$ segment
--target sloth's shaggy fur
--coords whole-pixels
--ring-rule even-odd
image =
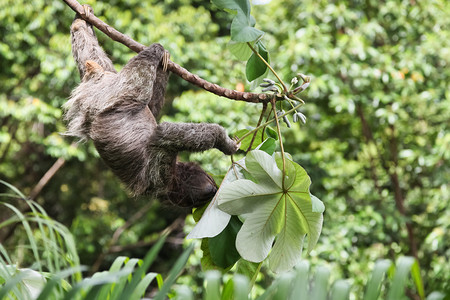
[[[82,80],[65,105],[65,118],[68,122],[67,135],[75,136],[83,140],[92,140],[101,157],[133,195],[149,195],[162,200],[169,200],[178,206],[199,206],[213,197],[217,189],[214,180],[196,164],[177,162],[177,153],[181,151],[196,152],[216,148],[227,154],[235,153],[238,148],[236,142],[228,137],[224,129],[216,124],[168,123],[157,124],[156,119],[163,104],[168,76],[168,72],[163,70],[161,62],[165,49],[159,44],[154,44],[147,48],[129,61],[120,72],[116,72],[111,61],[99,45],[92,27],[77,15],[71,27],[72,45],[73,55],[78,67]]]

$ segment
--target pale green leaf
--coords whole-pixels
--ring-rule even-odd
[[[282,224],[284,210],[284,201],[276,201],[277,205],[273,206],[273,201],[260,202],[257,210],[256,210],[248,216],[237,236],[236,241],[236,248],[241,256],[245,259],[252,262],[259,262],[265,259],[269,253],[276,235],[277,235],[281,228]]]
[[[204,212],[201,218],[191,232],[187,235],[187,239],[197,238],[212,237],[216,236],[223,231],[223,230],[227,225],[231,217],[231,215],[218,208],[218,197],[222,192],[222,188],[228,184],[240,178],[244,178],[241,168],[245,166],[245,162],[242,160],[237,162],[234,166],[230,167],[218,191]]]
[[[282,172],[277,165],[274,159],[270,155],[263,151],[256,150],[249,152],[246,158],[246,165],[247,169],[261,184],[265,183],[278,186],[281,190],[282,186]]]
[[[231,25],[231,39],[236,42],[252,42],[258,40],[262,35],[263,37],[264,32],[255,28],[251,25],[252,23],[250,18],[240,11],[239,10]]]
[[[218,194],[218,204],[220,209],[232,215],[239,215],[249,213],[258,208],[264,203],[268,201],[274,201],[281,196],[282,190],[276,186],[272,186],[257,184],[250,180],[242,179],[223,186],[222,190]]]
[[[298,210],[299,210],[300,215],[298,219],[300,223],[296,224],[303,229],[308,236],[308,254],[315,246],[319,238],[322,229],[323,221],[323,213],[312,212],[312,207],[309,195],[305,194],[297,193],[289,193]]]
[[[264,75],[268,67],[260,57],[254,53],[253,53],[247,62],[246,67],[246,76],[248,81],[250,82]],[[264,60],[268,63],[270,63],[269,54],[262,43],[258,41],[256,45],[255,49]]]
[[[233,55],[239,60],[244,61],[248,60],[252,54],[253,53],[249,46],[244,42],[236,42],[231,40],[228,44],[228,48]]]
[[[227,225],[231,217],[231,215],[218,208],[218,203],[217,198],[218,192],[210,203],[204,213],[202,217],[196,225],[192,230],[186,237],[186,239],[213,237],[219,234]]]
[[[298,220],[302,217],[300,212],[295,208],[295,204],[291,201],[287,200],[286,203],[286,207],[282,230],[277,237],[269,258],[269,268],[275,272],[280,272],[289,270],[296,265],[300,261],[304,238],[306,233],[302,228],[298,226]]]
[[[312,212],[324,213],[323,212],[325,211],[325,207],[323,203],[320,199],[315,196],[311,194],[310,195],[312,206]]]
[[[232,215],[239,215],[244,223],[237,235],[236,242],[236,248],[241,256],[248,261],[259,262],[265,259],[273,246],[269,259],[269,267],[276,272],[290,269],[299,262],[303,246],[304,237],[308,234],[308,253],[316,245],[322,228],[324,207],[322,202],[309,193],[310,179],[302,167],[293,162],[291,156],[286,153],[285,158],[286,175],[284,185],[289,188],[283,189],[282,170],[282,159],[279,152],[271,156],[261,150],[254,150],[249,153],[245,159],[246,170],[255,181],[244,179],[239,179],[222,186],[218,198],[218,208]]]
[[[250,14],[250,2],[247,0],[212,0],[212,4],[213,3],[217,6],[222,9],[233,10],[244,13],[244,15],[249,16]]]
[[[23,288],[28,292],[31,297],[31,299],[35,299],[39,295],[43,288],[46,282],[44,276],[40,273],[36,271],[31,269],[26,268],[24,269],[18,269],[18,270],[22,275],[23,273],[22,282],[22,288]]]

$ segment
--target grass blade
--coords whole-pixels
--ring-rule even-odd
[[[129,299],[133,293],[135,289],[157,256],[164,243],[167,236],[163,235],[155,245],[151,249],[147,254],[144,259],[142,264],[136,271],[133,275],[131,282],[127,286],[121,295],[121,299]]]
[[[250,287],[250,283],[249,278],[245,276],[240,274],[235,274],[233,278],[234,292],[234,299],[237,300],[247,300],[249,299]]]
[[[275,300],[283,300],[288,299],[288,295],[291,293],[295,275],[291,272],[287,273],[281,274],[277,281],[279,282],[277,290],[273,298]]]
[[[5,299],[10,290],[14,290],[14,293],[16,297],[16,299],[21,299],[23,300],[30,299],[30,296],[25,289],[18,289],[17,286],[25,278],[25,274],[23,273],[19,273],[7,280],[0,290],[0,299]]]
[[[333,286],[331,290],[331,295],[330,300],[345,300],[349,299],[350,289],[350,284],[345,280],[337,280],[333,285]]]
[[[330,274],[330,272],[328,268],[324,267],[318,267],[315,274],[313,284],[311,299],[318,300],[326,300],[327,298],[328,286],[328,282]]]
[[[160,300],[164,299],[166,295],[169,291],[175,281],[177,276],[181,271],[184,267],[194,247],[194,244],[191,244],[183,253],[180,257],[176,262],[174,266],[171,270],[168,277],[165,282],[163,286],[159,292],[155,297],[154,300]]]
[[[364,300],[377,300],[380,292],[381,286],[384,276],[389,268],[392,264],[393,263],[389,260],[378,260],[375,265],[374,269],[372,272],[371,278],[368,283],[364,297]]]
[[[295,276],[293,289],[289,299],[295,300],[300,299],[308,299],[308,294],[309,274],[309,270],[310,266],[308,261],[304,260],[302,260],[295,268],[295,270],[296,276]]]
[[[50,295],[55,293],[55,288],[58,284],[59,285],[63,286],[62,281],[63,283],[64,278],[83,271],[87,269],[84,266],[83,268],[79,267],[75,267],[63,271],[50,277],[40,294],[36,300],[45,300],[50,299]],[[60,295],[56,294],[58,295],[57,299],[62,298],[62,292]]]
[[[205,273],[204,288],[205,290],[204,295],[204,299],[207,300],[214,300],[221,299],[220,294],[221,279],[221,275],[219,271],[208,271]]]
[[[134,290],[134,291],[130,297],[129,300],[135,300],[133,299],[139,300],[145,293],[147,288],[153,280],[157,275],[157,273],[155,273],[151,272],[153,273],[148,273],[139,283]]]
[[[391,285],[389,290],[387,300],[396,300],[404,298],[405,292],[405,287],[407,280],[409,274],[412,266],[415,261],[415,259],[411,257],[400,257],[397,261],[395,274]]]

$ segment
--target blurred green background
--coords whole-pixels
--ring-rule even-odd
[[[314,265],[329,265],[333,278],[348,278],[356,287],[352,292],[358,296],[376,259],[412,255],[418,257],[427,294],[436,289],[450,295],[450,185],[450,100],[450,4],[444,0],[353,1],[273,0],[266,4],[251,7],[259,28],[265,31],[264,41],[271,54],[272,67],[288,82],[298,71],[313,77],[312,84],[302,96],[307,103],[301,110],[308,118],[306,125],[295,123],[292,129],[283,128],[285,148],[309,173],[313,183],[311,189],[326,205],[323,233],[316,248],[307,259]],[[129,198],[116,179],[99,158],[91,143],[80,144],[59,134],[65,131],[61,107],[80,80],[71,54],[69,28],[75,13],[62,1],[45,1],[1,0],[0,5],[0,178],[14,185],[42,205],[53,218],[67,225],[75,236],[82,264],[102,270],[118,255],[141,257],[160,231],[172,224],[174,231],[155,271],[164,272],[181,251],[184,237],[183,222],[189,212],[139,198]],[[231,16],[200,0],[138,1],[87,1],[94,9],[96,15],[112,26],[143,44],[160,43],[169,50],[173,61],[209,81],[235,89],[243,84],[248,91],[251,85],[245,81],[245,66],[234,59],[227,49]],[[169,84],[163,120],[177,122],[217,122],[231,133],[257,123],[260,106],[221,98],[199,90],[172,74]],[[214,175],[224,174],[230,160],[216,149],[199,154],[181,154],[182,159],[196,161]],[[119,70],[135,53],[98,32],[100,42]],[[24,239],[18,230],[11,228],[0,231],[0,243],[11,250]],[[111,238],[115,231],[144,207],[145,216],[131,225],[112,246]],[[195,285],[195,274],[200,268],[197,252],[181,280]],[[43,188],[38,183],[49,170],[57,170]],[[272,275],[263,269],[259,283],[263,288],[265,278]],[[0,222],[9,216],[7,211],[0,211]],[[27,261],[17,252],[17,261]],[[189,217],[185,231],[193,223]]]

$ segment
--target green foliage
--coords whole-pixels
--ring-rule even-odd
[[[255,41],[260,38],[263,34],[263,32],[255,28],[255,20],[250,14],[250,2],[247,0],[212,0],[212,2],[220,8],[224,9],[233,13],[235,16],[231,24],[231,39],[236,42],[240,42],[242,43]]]
[[[42,207],[38,204],[25,198],[23,194],[12,185],[0,180],[0,184],[9,189],[11,193],[0,195],[2,199],[1,206],[12,211],[12,216],[0,223],[0,229],[4,230],[16,226],[18,227],[16,236],[20,236],[19,231],[23,232],[26,239],[25,245],[16,247],[12,252],[0,244],[0,280],[2,284],[0,291],[0,300],[9,294],[16,295],[17,299],[35,299],[44,286],[47,279],[53,275],[60,274],[63,270],[72,269],[70,282],[75,282],[81,278],[79,259],[73,237],[66,227],[50,218]],[[24,209],[20,210],[11,203],[13,199],[19,199],[24,205]],[[62,286],[52,289],[55,296],[62,297]],[[28,264],[32,269],[19,266]]]
[[[61,107],[80,78],[71,55],[69,28],[75,13],[60,0],[48,1],[37,0],[31,5],[26,1],[4,1],[0,3],[0,66],[0,172],[0,178],[13,183],[28,195],[59,157],[66,161],[35,199],[54,217],[70,228],[74,233],[83,263],[92,265],[110,239],[113,232],[149,200],[145,199],[130,199],[118,181],[100,160],[92,144],[72,144],[72,140],[60,134],[66,130],[61,118]],[[233,86],[246,80],[236,66],[230,67],[227,53],[222,52],[228,42],[218,37],[222,25],[213,23],[211,18],[223,19],[226,14],[212,8],[208,0],[195,7],[188,1],[167,1],[163,3],[131,1],[113,2],[88,1],[94,8],[96,15],[146,45],[158,41],[170,51],[172,59],[189,70],[213,81]],[[121,245],[130,245],[150,238],[154,232],[160,231],[186,212],[164,208],[156,203],[145,217],[145,221],[135,225],[117,242]],[[135,53],[112,41],[101,32],[96,32],[100,42],[119,70]],[[173,75],[168,88],[167,110],[171,112],[171,100],[192,86]],[[222,169],[215,163],[223,158],[217,153],[211,153],[204,162],[209,171],[219,174]],[[221,113],[205,114],[200,111],[191,121],[201,121],[209,114],[212,122]],[[145,254],[145,249],[138,248],[124,254],[137,256]],[[3,245],[13,247],[19,237],[2,240]],[[197,105],[207,112],[207,106],[200,97]],[[233,113],[235,125],[241,119],[236,109]],[[0,221],[10,216],[5,209],[0,215]],[[221,123],[227,126],[233,122],[225,116]],[[105,260],[108,264],[114,259],[114,255],[106,255]],[[203,156],[197,154],[193,161],[204,160]],[[101,201],[108,203],[106,207],[96,205]],[[173,249],[175,257],[180,249]],[[230,79],[224,74],[235,74]],[[223,163],[223,170],[227,169],[227,165]],[[192,98],[198,98],[192,93]]]
[[[266,62],[269,62],[269,55],[264,45],[259,39],[264,35],[264,32],[254,27],[256,23],[254,17],[250,14],[251,6],[249,0],[212,0],[212,2],[220,8],[234,14],[234,18],[231,24],[230,36],[231,40],[229,44],[230,51],[240,60],[247,60],[246,75],[248,81],[252,81],[266,74],[267,66],[256,54],[256,52],[264,58]],[[254,45],[255,49],[250,49],[250,44]]]
[[[150,283],[157,278],[159,289],[152,299],[165,299],[173,287],[178,276],[184,267],[195,245],[189,246],[177,260],[170,270],[167,279],[163,281],[161,275],[147,271],[155,260],[165,241],[165,235],[150,249],[143,260],[117,257],[107,271],[97,272],[90,277],[82,279],[78,262],[72,259],[77,256],[76,251],[66,255],[61,255],[70,244],[55,241],[55,233],[64,233],[63,237],[66,242],[73,239],[64,226],[47,217],[45,211],[31,201],[26,201],[33,210],[29,215],[30,219],[37,222],[36,231],[46,236],[47,242],[55,248],[50,252],[47,245],[42,253],[36,246],[39,242],[35,235],[30,234],[25,244],[34,252],[35,259],[39,262],[41,253],[51,269],[50,261],[54,261],[57,267],[44,272],[40,263],[34,265],[38,270],[19,268],[11,263],[10,257],[5,248],[0,247],[0,300],[7,296],[14,299],[140,299],[146,294]],[[328,299],[349,299],[350,283],[337,279],[329,289],[330,271],[325,267],[317,267],[314,277],[310,277],[310,267],[308,261],[302,261],[291,271],[276,278],[263,294],[255,299]],[[420,297],[424,300],[424,293],[417,260],[410,257],[400,257],[395,267],[389,260],[382,260],[377,262],[367,287],[364,299],[377,299],[381,295],[386,295],[387,299],[405,299],[405,286],[413,281]],[[250,283],[247,277],[237,274],[222,285],[222,275],[215,270],[204,273],[204,299],[249,299]],[[175,299],[193,299],[193,293],[188,286],[176,287]],[[16,212],[21,227],[28,231],[32,229],[29,223],[20,212]],[[15,197],[23,198],[23,194],[9,184],[1,182],[10,189]],[[427,299],[443,299],[443,294],[434,293]],[[69,265],[72,267],[64,270],[60,269]],[[48,225],[45,231],[42,224]],[[410,273],[413,280],[409,280]],[[71,277],[70,282],[65,279]],[[386,275],[386,280],[382,279]]]
[[[211,257],[213,263],[221,268],[226,269],[233,266],[240,258],[239,252],[237,250],[235,245],[236,237],[238,233],[242,226],[242,223],[237,216],[232,216],[228,224],[222,232],[216,236],[208,239],[208,243],[207,244]]]
[[[254,52],[248,60],[246,66],[246,72],[247,80],[251,82],[252,81],[262,76],[266,73],[267,69],[267,67],[258,56],[257,56]],[[255,44],[255,48],[256,52],[267,62],[270,63],[269,56],[269,54],[265,47],[260,40]]]
[[[12,194],[3,195],[3,198],[19,198],[27,204],[30,210],[26,215],[7,202],[0,202],[5,207],[13,210],[14,216],[0,223],[0,229],[16,225],[26,232],[27,240],[24,246],[17,249],[20,255],[33,257],[28,263],[32,268],[20,268],[12,262],[18,261],[16,257],[12,255],[0,244],[0,299],[7,297],[15,299],[141,299],[153,279],[161,275],[146,272],[155,260],[166,238],[161,238],[147,254],[143,260],[118,257],[114,261],[108,271],[96,272],[92,277],[81,279],[81,269],[73,237],[65,226],[48,217],[45,211],[37,203],[25,199],[24,195],[14,187],[0,180],[2,185],[12,190]],[[178,259],[172,268],[167,279],[154,299],[163,299],[174,283],[177,276],[184,266],[193,248],[191,245]]]
[[[269,266],[273,271],[278,272],[291,269],[300,259],[305,235],[309,236],[308,253],[313,249],[321,232],[324,207],[323,203],[309,192],[310,180],[303,168],[293,162],[290,158],[286,159],[287,167],[283,166],[283,158],[278,152],[272,156],[260,150],[253,150],[245,158],[235,163],[228,171],[216,195],[207,208],[199,210],[204,214],[194,228],[186,238],[209,238],[201,242],[203,252],[202,265],[205,270],[217,267],[223,270],[232,266],[240,258],[252,262],[261,262],[266,259],[270,250]],[[230,220],[230,215],[237,215],[244,220],[242,228],[239,220],[234,217]],[[250,278],[257,276],[258,268],[254,274],[248,274]]]
[[[271,28],[264,37],[270,45],[272,63],[274,68],[288,79],[294,71],[312,75],[312,82],[303,98],[307,103],[301,111],[308,117],[307,124],[283,131],[285,147],[308,172],[313,182],[314,193],[327,205],[322,235],[310,261],[314,264],[325,261],[335,266],[334,275],[358,272],[356,283],[361,286],[376,258],[384,258],[399,254],[411,254],[412,249],[405,223],[410,221],[416,244],[426,291],[443,290],[449,295],[450,270],[447,261],[450,222],[448,204],[450,200],[449,183],[449,153],[444,148],[449,149],[449,62],[449,1],[367,1],[363,2],[345,1],[273,1],[266,5],[252,7],[254,16],[271,16],[256,19],[261,28]],[[399,214],[397,201],[403,199],[406,215]],[[363,291],[359,287],[354,293],[361,295]]]
[[[202,243],[203,256],[201,265],[209,269],[215,266],[222,269],[232,266],[240,257],[251,262],[261,262],[266,259],[270,251],[269,267],[276,272],[289,270],[299,261],[304,237],[308,234],[310,239],[308,251],[309,253],[317,242],[322,227],[324,204],[316,197],[310,196],[309,188],[310,180],[303,168],[295,164],[291,158],[287,159],[280,136],[281,155],[267,155],[265,151],[271,154],[276,150],[275,138],[263,140],[264,132],[270,121],[260,124],[268,106],[266,102],[256,129],[249,131],[239,131],[241,148],[250,150],[259,134],[262,143],[256,142],[256,148],[240,161],[232,164],[215,196],[208,207],[204,210],[202,218],[187,238],[210,238]],[[305,85],[291,90],[298,82],[293,82],[289,91],[269,64],[269,54],[260,39],[262,32],[254,28],[255,20],[250,14],[250,1],[243,1],[213,1],[218,7],[235,14],[231,27],[232,52],[241,59],[248,56],[241,43],[246,43],[253,53],[246,64],[246,75],[248,80],[252,81],[264,75],[268,67],[281,82],[277,83],[269,79],[264,79],[264,91],[278,92],[276,97],[289,100],[297,117],[296,109],[305,102],[294,95],[309,86],[310,78],[299,74]],[[230,215],[236,215],[245,220],[241,227],[227,225],[230,219]],[[280,134],[278,116],[288,123],[285,111],[277,114],[274,101],[272,105],[278,132]],[[292,99],[302,102],[294,108]],[[303,226],[296,226],[298,222]],[[224,257],[229,253],[231,257]],[[271,135],[277,137],[276,133]]]
[[[251,130],[245,129],[240,130],[236,133],[236,137],[243,138],[241,141],[241,145],[240,149],[245,151],[249,150],[253,150],[257,148],[267,153],[271,154],[275,151],[276,143],[275,143],[278,137],[275,131],[271,127],[267,127],[263,130],[259,130],[255,133],[251,134]]]
[[[331,278],[353,277],[352,295],[360,299],[375,259],[411,254],[412,248],[405,223],[411,223],[426,291],[440,290],[450,294],[449,236],[450,230],[449,151],[450,137],[448,128],[449,102],[449,2],[444,0],[404,1],[300,1],[280,0],[252,7],[251,14],[257,17],[258,27],[265,30],[264,42],[270,52],[271,64],[283,78],[291,78],[299,72],[312,75],[312,82],[303,98],[307,103],[301,113],[307,116],[307,123],[283,130],[282,136],[285,147],[295,161],[308,170],[314,192],[327,206],[321,238],[308,258],[312,265],[329,264]],[[104,168],[91,144],[74,145],[58,134],[64,131],[59,108],[79,79],[70,52],[69,27],[74,14],[62,1],[7,1],[0,2],[0,167],[0,177],[16,185],[27,195],[57,159],[61,157],[67,161],[36,199],[52,217],[76,230],[75,245],[81,249],[81,261],[88,264],[97,257],[117,226],[142,207],[144,200],[129,200],[113,175]],[[226,87],[249,86],[245,81],[244,66],[232,61],[226,48],[230,29],[229,23],[242,12],[234,28],[246,28],[252,33],[259,32],[246,6],[235,7],[234,14],[223,12],[200,0],[133,1],[88,1],[94,8],[96,14],[116,28],[144,44],[159,41],[170,51],[173,60],[194,73]],[[231,135],[246,126],[255,126],[258,115],[255,105],[229,101],[201,92],[186,92],[191,86],[172,75],[168,95],[169,104],[164,121],[218,122],[226,127]],[[126,237],[118,241],[123,245],[143,240],[155,231],[163,230],[179,213],[156,206],[147,214],[145,222],[132,227]],[[225,173],[230,164],[217,150],[198,154],[182,155],[181,159],[201,162],[203,168],[216,175]],[[134,53],[98,32],[99,40],[119,69]],[[232,40],[228,49],[241,60],[248,60],[253,53],[245,42],[236,43]],[[28,235],[25,231],[17,231],[7,239],[2,239],[2,246],[11,250]],[[238,272],[255,267],[246,273],[251,278],[258,271],[257,264],[244,264],[241,259],[237,264]],[[263,266],[254,289],[264,287],[270,275]],[[106,210],[90,209],[98,198],[109,202]],[[0,220],[9,220],[12,210],[0,211]],[[403,199],[405,214],[398,213],[397,199]],[[198,267],[194,261],[187,271],[194,275]],[[276,151],[271,140],[269,148],[258,148],[269,153]],[[277,110],[291,109],[290,104],[283,102]],[[144,249],[126,254],[143,257]],[[95,232],[95,237],[87,240],[85,233]],[[262,141],[258,133],[253,149]],[[238,1],[221,1],[228,6]]]
[[[281,274],[260,297],[251,297],[258,300],[269,299],[312,299],[323,300],[328,299],[339,300],[349,299],[351,286],[348,280],[339,279],[330,284],[330,270],[326,267],[318,267],[313,274],[307,261],[302,261],[293,271]],[[414,268],[417,267],[417,263],[412,257],[402,257],[398,259],[396,266],[389,261],[380,261],[376,262],[374,271],[366,293],[363,299],[407,299],[405,292],[403,288]],[[249,299],[247,292],[249,289],[249,283],[247,277],[236,275],[223,285],[222,293],[220,289],[221,283],[220,273],[211,271],[205,274],[205,283],[206,287],[204,299]],[[381,273],[379,266],[388,265],[389,273],[386,268],[382,267]],[[442,295],[435,294],[436,299],[442,299]],[[419,291],[421,282],[418,282],[416,286]],[[419,292],[421,298],[424,299],[424,295]],[[385,279],[381,275],[389,275]],[[432,299],[431,296],[426,299]]]
[[[231,40],[228,45],[228,47],[231,53],[239,60],[245,61],[248,60],[253,53],[250,47],[245,43],[241,43],[235,42]]]
[[[309,239],[308,252],[312,250],[317,242],[322,226],[322,214],[324,207],[320,200],[310,197],[309,188],[310,180],[303,168],[287,159],[286,173],[281,172],[283,168],[281,158],[278,153],[274,158],[262,151],[254,150],[245,157],[245,169],[253,180],[239,179],[225,185],[218,193],[218,208],[232,215],[245,215],[245,221],[236,238],[236,247],[239,253],[244,259],[255,262],[260,262],[266,258],[272,248],[269,260],[269,267],[276,272],[288,270],[294,266],[299,260],[303,245],[304,236],[308,233]],[[319,202],[321,207],[317,210],[313,210],[312,202]],[[275,237],[277,238],[273,246]]]

